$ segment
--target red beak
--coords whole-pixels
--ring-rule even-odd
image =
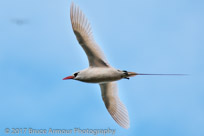
[[[73,76],[70,76],[63,78],[63,80],[72,79],[75,77]]]

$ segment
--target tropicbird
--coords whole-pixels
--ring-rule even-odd
[[[126,129],[130,127],[130,123],[127,109],[123,103],[120,100],[118,96],[118,92],[117,85],[115,81],[122,79],[128,79],[131,77],[138,75],[182,75],[180,74],[147,74],[131,72],[123,70],[119,70],[112,67],[108,62],[103,53],[95,41],[93,37],[91,27],[89,22],[82,11],[81,11],[79,7],[77,6],[72,2],[70,9],[70,17],[73,30],[79,43],[84,50],[88,58],[89,64],[89,68],[74,73],[73,75],[63,78],[63,80],[71,79],[89,83],[98,83],[100,86],[101,90],[102,98],[108,111],[112,117],[121,127],[126,128]]]

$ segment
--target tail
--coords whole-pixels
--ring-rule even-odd
[[[130,72],[124,71],[125,73],[125,77],[123,78],[129,79],[129,77],[131,77],[139,75],[150,75],[163,76],[187,76],[187,74],[152,74],[140,73]]]
[[[187,76],[189,74],[150,74],[140,73],[136,73],[136,75],[155,75],[162,76],[160,75],[165,76]]]

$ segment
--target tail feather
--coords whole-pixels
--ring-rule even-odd
[[[137,75],[159,75],[159,76],[161,75],[164,76],[162,75],[167,76],[187,76],[189,74],[149,74],[141,73],[137,73]]]

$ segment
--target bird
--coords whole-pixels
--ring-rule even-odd
[[[17,25],[21,26],[29,23],[29,20],[27,19],[15,18],[11,20],[11,22]]]
[[[118,95],[118,90],[116,81],[123,79],[128,79],[137,75],[181,75],[179,74],[147,74],[132,72],[124,70],[120,70],[113,67],[109,64],[104,54],[94,39],[92,32],[92,29],[88,20],[85,15],[82,11],[77,5],[72,2],[70,8],[70,18],[73,31],[79,43],[85,52],[87,56],[89,64],[89,67],[83,70],[76,72],[70,76],[63,78],[63,80],[66,80],[71,79],[80,81],[88,83],[95,83],[99,84],[101,91],[102,99],[105,105],[105,106],[112,117],[120,126],[126,129],[130,128],[130,122],[129,118],[128,111],[125,105],[123,104]]]

